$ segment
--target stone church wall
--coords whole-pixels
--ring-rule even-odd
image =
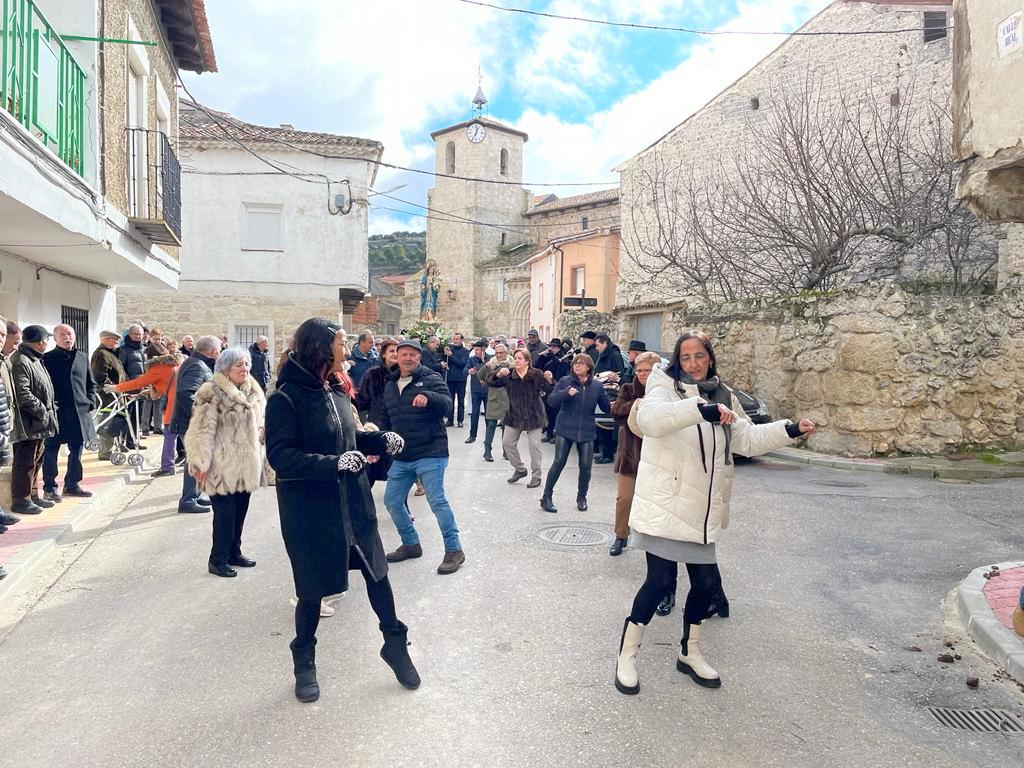
[[[586,229],[605,229],[620,225],[620,211],[619,200],[581,208],[574,208],[553,211],[549,213],[541,213],[531,214],[528,218],[531,228],[531,235],[536,243],[542,244],[552,239],[578,234]],[[583,217],[587,217],[587,228],[582,227]]]
[[[1000,447],[1024,445],[1024,293],[1016,291],[968,299],[908,294],[894,285],[881,290],[876,286],[836,294],[723,305],[711,311],[691,311],[684,307],[666,313],[664,349],[671,349],[681,331],[697,326],[711,334],[723,379],[750,389],[768,403],[774,418],[810,417],[823,427],[808,443],[811,449],[847,455],[889,454],[895,452],[933,454],[960,447]],[[632,330],[624,325],[622,339]]]

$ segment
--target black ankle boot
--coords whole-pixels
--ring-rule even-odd
[[[657,616],[666,616],[670,614],[675,604],[675,592],[670,592],[663,597],[656,609]]]
[[[540,502],[540,507],[545,511],[551,513],[557,513],[557,509],[553,503],[552,496],[552,492],[546,488]]]
[[[315,657],[315,650],[316,640],[315,637],[309,646],[296,646],[294,639],[290,645],[292,653],[295,679],[295,696],[300,702],[309,703],[318,700],[320,691],[316,676]]]
[[[724,592],[724,589],[720,589],[713,602],[709,610],[709,618],[717,613],[722,618],[729,618],[730,609],[729,602]]]
[[[587,511],[588,507],[586,495],[578,495],[576,500],[577,506],[578,511]]]
[[[384,639],[384,644],[380,652],[380,656],[392,669],[398,682],[405,688],[413,690],[420,686],[421,680],[409,655],[407,648],[408,644],[407,639],[408,627],[399,621],[395,628],[386,628],[381,624],[380,629]]]

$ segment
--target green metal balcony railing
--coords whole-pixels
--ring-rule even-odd
[[[0,0],[2,15],[0,54],[0,107],[10,113],[27,129],[54,151],[62,161],[77,173],[83,176],[85,109],[84,99],[86,76],[58,35],[32,0]]]

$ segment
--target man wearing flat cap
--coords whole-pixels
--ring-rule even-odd
[[[599,351],[596,347],[597,333],[592,330],[588,330],[580,335],[581,351],[591,356],[596,364],[599,355]]]
[[[488,388],[486,384],[481,381],[477,374],[490,358],[487,354],[488,340],[480,339],[473,344],[466,367],[466,371],[470,381],[471,399],[470,428],[469,435],[465,442],[472,443],[477,439],[480,416],[486,405]]]
[[[526,348],[529,352],[531,356],[531,366],[535,367],[539,367],[537,363],[538,359],[547,349],[547,347],[540,338],[539,333],[536,329],[529,329],[527,336]]]
[[[58,422],[52,381],[42,361],[51,334],[40,325],[29,325],[22,330],[22,341],[10,359],[16,406],[12,409],[14,420],[11,439],[14,444],[14,455],[11,474],[12,512],[16,514],[38,514],[44,509],[53,507],[54,503],[40,498],[38,491],[38,482],[42,461],[44,440],[56,434]]]
[[[388,478],[384,501],[401,538],[401,547],[386,555],[388,562],[394,563],[423,556],[420,540],[406,503],[408,494],[417,478],[422,481],[428,503],[437,520],[444,541],[445,553],[437,572],[442,575],[455,573],[465,561],[454,513],[445,495],[444,480],[449,455],[445,422],[452,406],[452,399],[446,384],[440,375],[421,364],[422,351],[418,340],[407,339],[397,345],[398,370],[386,384],[384,392],[384,424],[378,425],[382,429],[397,432],[405,441],[403,450],[395,456]]]
[[[100,345],[93,353],[90,362],[91,373],[101,400],[101,409],[110,408],[115,400],[115,394],[106,392],[104,388],[108,384],[114,385],[127,381],[127,375],[117,351],[119,336],[116,332],[105,330],[99,334]],[[118,428],[112,425],[105,425],[104,429],[97,430],[100,444],[98,459],[109,461],[114,443],[111,434]],[[119,426],[123,426],[123,419],[115,419]]]

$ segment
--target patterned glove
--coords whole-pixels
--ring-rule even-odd
[[[339,456],[338,463],[338,472],[344,472],[357,473],[362,471],[367,465],[367,460],[365,455],[358,451],[349,451]]]
[[[405,444],[404,440],[399,434],[389,431],[383,433],[382,436],[386,445],[386,450],[389,455],[394,456],[400,453],[404,450]]]

